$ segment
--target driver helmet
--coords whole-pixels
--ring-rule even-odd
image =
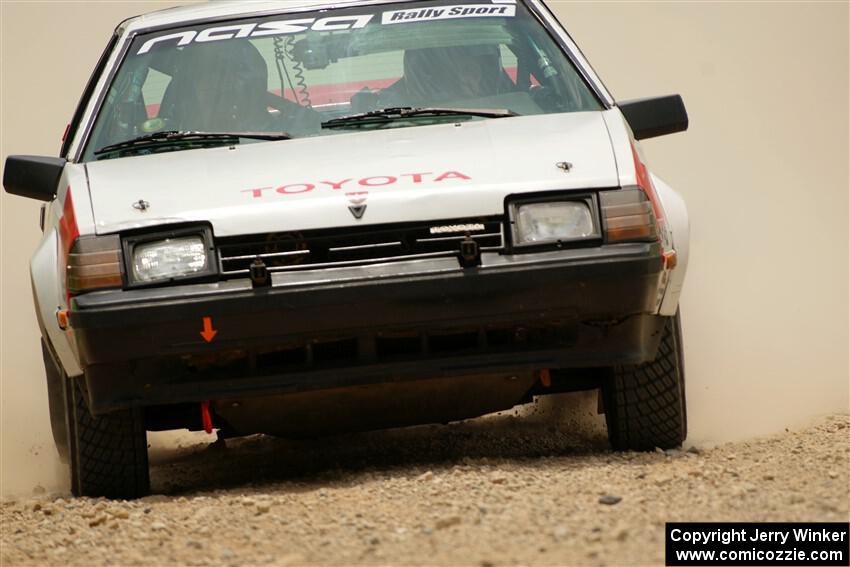
[[[264,129],[269,119],[267,100],[268,94],[268,70],[264,59],[256,47],[247,40],[239,39],[201,44],[194,44],[183,48],[178,69],[173,79],[174,97],[173,119],[179,123],[174,126],[182,130],[221,131],[247,131]]]
[[[503,91],[504,73],[501,63],[500,51],[498,45],[473,45],[462,46],[423,48],[406,50],[404,56],[404,81],[408,96],[417,101],[440,101],[470,98],[481,98],[496,95]]]

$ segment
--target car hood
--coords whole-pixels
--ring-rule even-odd
[[[619,180],[611,143],[601,111],[479,120],[373,131],[338,131],[332,135],[275,142],[250,143],[90,162],[86,166],[97,233],[101,234],[159,224],[193,221],[210,221],[217,236],[425,220],[449,219],[502,214],[507,195],[548,190],[575,190],[616,186]]]

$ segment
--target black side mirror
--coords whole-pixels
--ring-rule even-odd
[[[17,155],[12,155],[7,157],[4,168],[3,185],[6,192],[12,194],[44,201],[49,201],[55,198],[58,183],[66,163],[66,159],[53,157]]]
[[[622,102],[619,107],[633,131],[635,139],[639,140],[684,131],[688,129],[688,116],[681,96],[677,94]]]

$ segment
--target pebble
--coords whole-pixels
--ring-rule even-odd
[[[613,495],[604,495],[598,499],[600,504],[609,505],[615,505],[622,501],[622,497]]]
[[[435,523],[434,527],[437,529],[445,529],[462,523],[462,519],[458,516],[451,516],[444,518],[438,519]]]
[[[552,534],[555,539],[562,539],[566,538],[569,532],[568,528],[562,525],[554,528]]]

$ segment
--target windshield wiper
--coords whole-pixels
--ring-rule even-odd
[[[519,116],[516,112],[505,109],[476,109],[429,107],[390,107],[371,111],[344,116],[326,121],[320,125],[324,128],[329,128],[367,122],[382,122],[419,116],[471,116],[489,118],[501,118]]]
[[[208,132],[171,130],[151,133],[129,140],[105,146],[95,151],[95,156],[115,151],[127,149],[135,149],[167,143],[176,142],[209,142],[238,143],[241,138],[265,140],[287,140],[292,138],[288,133],[242,132]]]

